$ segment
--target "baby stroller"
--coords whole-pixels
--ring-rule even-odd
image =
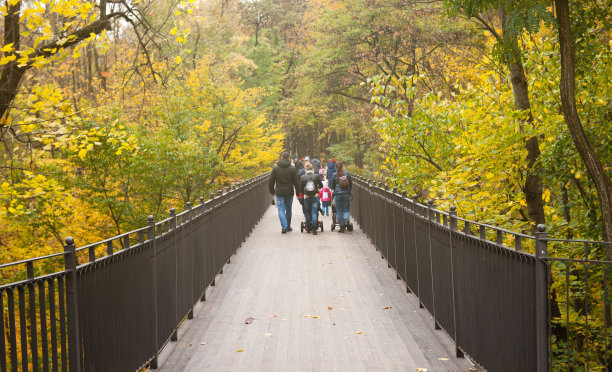
[[[305,219],[306,217],[306,213],[304,205],[304,198],[302,194],[298,194],[298,199],[302,207],[302,210],[304,214]],[[306,230],[307,230],[306,222],[302,221],[300,224],[300,230],[302,233]],[[318,220],[318,230],[319,228],[322,233],[324,230],[323,224],[321,220]]]
[[[335,202],[335,198],[332,197],[331,207],[332,211],[332,218],[331,231],[334,231],[336,226],[340,226],[339,225],[337,221],[337,214]],[[349,231],[353,231],[353,224],[350,222],[346,223],[345,224],[345,228]]]

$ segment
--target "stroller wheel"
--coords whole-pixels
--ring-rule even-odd
[[[323,232],[324,230],[323,224],[320,222],[319,227],[320,227],[320,231]]]
[[[304,225],[303,221],[300,225],[300,229],[303,234],[304,231]]]

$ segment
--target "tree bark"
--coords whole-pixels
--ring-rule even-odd
[[[571,25],[568,0],[555,0],[555,4],[558,26],[561,61],[561,68],[560,91],[563,114],[570,133],[578,151],[586,167],[588,173],[596,188],[602,216],[604,241],[612,241],[612,183],[583,128],[577,111],[575,99],[575,47]],[[612,245],[606,245],[607,258],[612,261]]]
[[[504,10],[500,9],[499,14],[502,25],[502,29],[504,46],[508,54],[507,59],[507,64],[510,72],[511,82],[516,109],[528,112],[527,124],[532,125],[533,121],[533,117],[531,113],[528,86],[522,62],[521,54],[516,35],[507,29],[506,20],[506,14]],[[544,206],[542,198],[542,190],[541,179],[538,173],[537,165],[537,161],[540,154],[539,145],[539,140],[537,136],[533,136],[525,141],[525,146],[527,150],[527,158],[528,168],[525,179],[524,190],[529,220],[533,222],[532,229],[534,233],[536,224],[545,224]]]

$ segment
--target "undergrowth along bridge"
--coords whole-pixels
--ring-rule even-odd
[[[609,316],[608,273],[612,262],[589,260],[590,251],[610,243],[549,239],[542,225],[534,237],[457,217],[456,211],[439,211],[432,203],[421,204],[393,190],[355,176],[351,214],[409,293],[413,293],[419,306],[432,314],[432,327],[443,331],[453,340],[455,356],[459,358],[467,354],[490,371],[547,371],[554,364],[574,368],[570,364],[577,352],[584,356],[586,369],[600,356],[609,354]],[[157,368],[159,351],[169,342],[177,341],[179,324],[193,317],[194,304],[206,300],[206,289],[215,285],[215,280],[270,206],[266,174],[246,181],[194,206],[189,203],[181,214],[171,210],[170,217],[157,222],[150,216],[147,226],[94,244],[77,248],[73,239],[68,239],[63,253],[0,265],[2,271],[25,267],[23,280],[0,286],[0,299],[3,311],[0,326],[0,370],[129,371],[144,367]],[[581,244],[586,254],[581,258],[551,258],[548,250],[557,244]],[[551,288],[551,276],[565,275],[568,285],[563,288]],[[553,347],[553,341],[563,337],[564,331],[566,339],[565,348]],[[603,302],[592,300],[592,288],[600,292]],[[560,328],[558,317],[567,315],[567,326]],[[569,320],[570,310],[578,312],[583,318]],[[570,341],[577,333],[581,342],[574,347]],[[414,311],[393,306],[395,312]],[[65,270],[54,271],[58,264]],[[327,233],[316,238],[325,240]],[[574,301],[582,295],[585,301]],[[277,239],[280,234],[265,239]]]

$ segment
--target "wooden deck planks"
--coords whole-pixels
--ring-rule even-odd
[[[467,371],[471,367],[466,360],[455,358],[453,344],[442,331],[434,331],[432,318],[424,309],[419,309],[416,297],[405,293],[405,287],[360,230],[343,234],[329,231],[331,217],[324,217],[325,231],[314,236],[299,232],[299,223],[303,218],[299,204],[295,203],[293,211],[293,233],[281,234],[276,209],[271,208],[217,280],[217,285],[207,290],[207,301],[196,305],[193,320],[186,320],[178,333],[179,340],[168,344],[159,357],[160,371],[414,371],[418,368],[426,368],[430,371]],[[251,324],[243,323],[249,316],[255,319]]]

